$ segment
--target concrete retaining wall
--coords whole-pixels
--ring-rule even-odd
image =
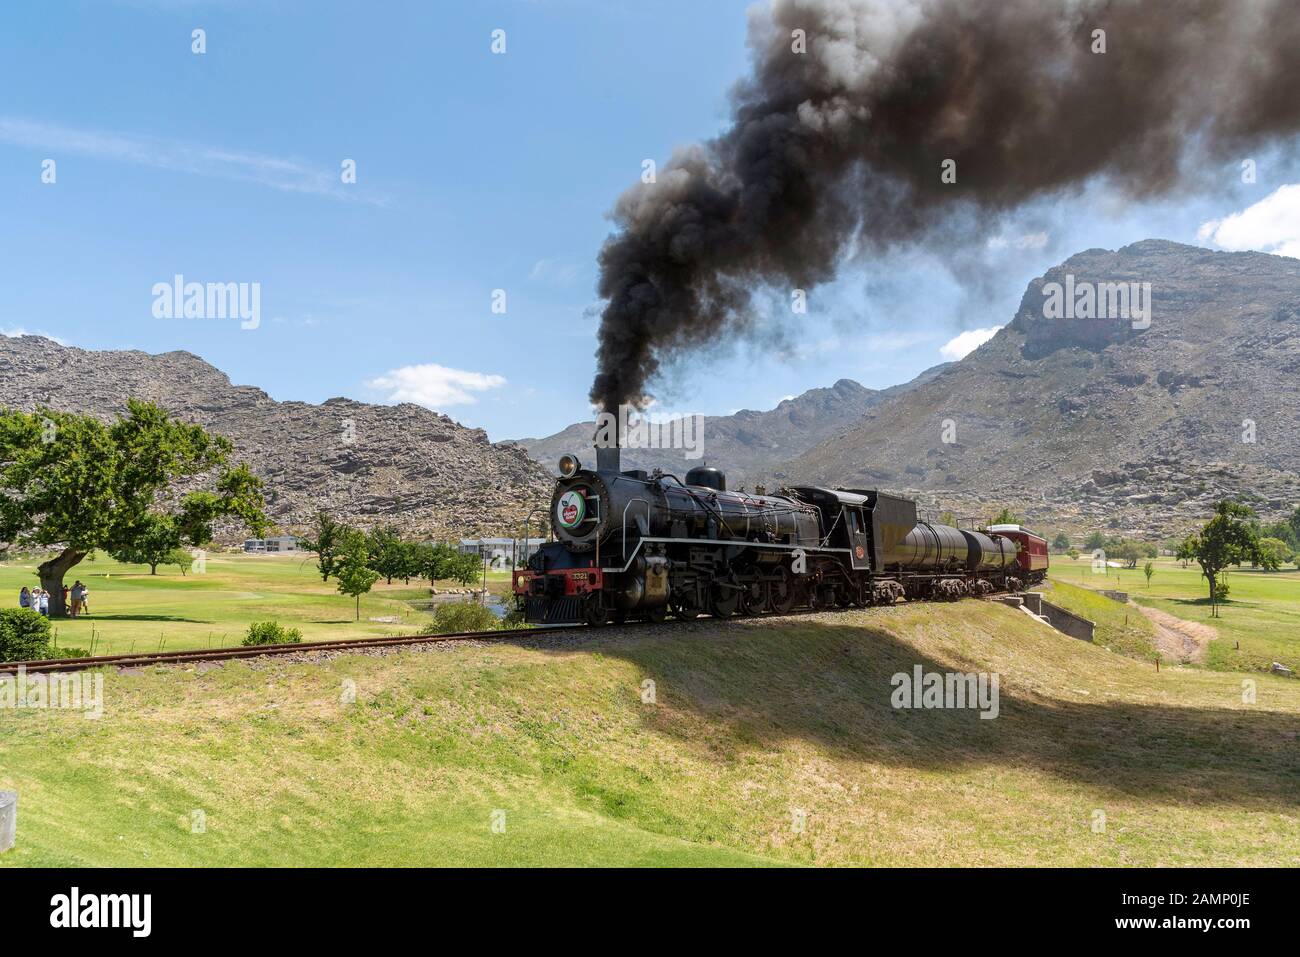
[[[1112,590],[1100,590],[1100,594],[1120,603],[1127,603],[1129,599],[1128,593],[1122,591]]]
[[[1057,630],[1081,640],[1092,642],[1095,628],[1095,623],[1072,613],[1061,607],[1053,604],[1040,597],[1040,609],[1038,613],[1046,617],[1051,625]]]

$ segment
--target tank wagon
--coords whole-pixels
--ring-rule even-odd
[[[916,502],[878,490],[791,486],[772,494],[728,490],[724,472],[704,465],[680,477],[659,471],[620,470],[618,449],[597,449],[596,468],[585,468],[574,455],[563,456],[549,511],[554,540],[543,545],[514,576],[513,590],[528,622],[601,624],[636,619],[658,622],[671,615],[685,620],[706,614],[721,618],[805,608],[862,606],[908,600],[937,600],[1015,590],[1044,580],[1047,567],[1047,541],[1018,525],[969,529],[918,520]]]

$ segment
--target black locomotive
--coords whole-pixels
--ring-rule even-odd
[[[949,599],[1018,589],[1044,579],[1047,565],[1046,540],[1015,525],[976,530],[918,521],[915,501],[872,490],[791,486],[774,495],[727,490],[724,473],[713,467],[692,468],[683,479],[657,471],[621,470],[616,449],[598,449],[596,469],[585,469],[574,456],[564,455],[550,509],[555,540],[544,544],[514,576],[513,590],[529,622],[601,624],[635,618],[661,622],[669,613],[686,620],[706,613],[720,618],[804,608],[865,606],[905,599]]]

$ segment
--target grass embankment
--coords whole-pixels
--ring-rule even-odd
[[[1211,669],[1233,671],[1267,671],[1274,660],[1300,673],[1300,572],[1293,570],[1278,572],[1233,568],[1225,578],[1230,587],[1230,600],[1220,606],[1220,617],[1212,619],[1206,585],[1197,565],[1185,569],[1173,559],[1157,559],[1149,589],[1142,569],[1109,569],[1107,576],[1092,574],[1086,557],[1073,563],[1067,558],[1053,556],[1052,579],[1093,589],[1114,589],[1126,591],[1133,600],[1184,619],[1203,623],[1216,629],[1219,637],[1210,643],[1206,665]]]
[[[1154,642],[1154,630],[1149,620],[1137,610],[1119,603],[1097,592],[1061,581],[1053,581],[1044,593],[1047,600],[1095,623],[1094,644],[1118,653],[1151,661],[1158,655]]]
[[[148,566],[120,564],[102,556],[77,565],[66,579],[69,586],[78,578],[89,587],[91,614],[77,619],[54,619],[58,646],[91,649],[93,639],[95,654],[239,645],[252,621],[274,620],[300,630],[304,641],[367,637],[420,631],[430,627],[430,616],[409,606],[407,599],[428,598],[428,582],[379,584],[361,599],[359,622],[354,599],[338,593],[335,581],[322,582],[313,556],[267,556],[219,553],[207,555],[205,572],[181,575],[175,566],[160,566],[157,575],[150,575]],[[0,593],[15,607],[21,586],[36,586],[35,561],[0,563]],[[488,584],[494,592],[508,588],[508,574],[492,572]],[[370,618],[393,618],[397,621],[374,621]]]
[[[349,656],[318,666],[280,662],[104,676],[107,712],[99,722],[55,711],[0,711],[0,785],[22,795],[18,848],[0,859],[6,865],[569,864],[1230,865],[1300,865],[1300,682],[1260,674],[1254,703],[1243,702],[1242,676],[1176,667],[1161,669],[1067,637],[1001,605],[970,601],[949,605],[904,606],[774,622],[709,623],[581,634],[559,649],[511,643],[374,657]],[[975,710],[895,710],[890,676],[925,669],[1000,673],[1000,715],[984,721]],[[206,814],[205,833],[190,832],[195,809]],[[492,831],[493,811],[504,811],[505,833]],[[642,703],[646,680],[654,681],[656,703]],[[355,682],[355,704],[340,700],[348,681]]]

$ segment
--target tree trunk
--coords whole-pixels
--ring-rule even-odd
[[[355,620],[359,622],[359,593],[356,597],[356,615]]]
[[[49,612],[51,616],[66,616],[67,611],[63,598],[63,581],[67,572],[84,558],[87,553],[66,547],[60,554],[38,565],[37,570],[41,588],[49,593]]]
[[[1217,597],[1216,576],[1208,573],[1206,575],[1209,583],[1211,606],[1211,617],[1217,617]]]
[[[157,563],[150,563],[150,570],[151,575],[156,575]]]

